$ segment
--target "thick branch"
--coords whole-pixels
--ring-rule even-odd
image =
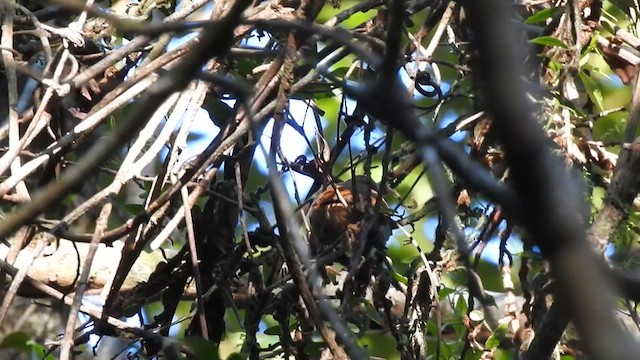
[[[513,18],[514,14],[506,3],[496,0],[480,2],[466,1],[466,13],[477,36],[477,47],[480,55],[476,67],[486,88],[489,110],[494,114],[495,124],[507,151],[513,182],[523,201],[523,225],[549,259],[554,276],[558,282],[558,296],[563,298],[565,309],[574,319],[588,352],[596,359],[633,359],[639,347],[621,330],[613,316],[612,288],[597,261],[586,240],[585,230],[578,214],[585,214],[581,198],[580,185],[570,177],[560,160],[553,155],[535,116],[536,110],[525,94],[538,90],[532,85],[525,82],[524,54],[521,43],[519,50]]]

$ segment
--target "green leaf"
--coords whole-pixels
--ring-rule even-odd
[[[371,320],[377,324],[382,325],[384,322],[382,318],[375,307],[368,301],[363,299],[361,302],[363,305],[364,309],[363,309],[366,316]]]
[[[463,314],[467,313],[468,309],[468,305],[464,296],[458,296],[458,299],[456,303],[455,309],[457,314]]]
[[[606,190],[602,187],[595,186],[592,191],[591,199],[592,203],[592,206],[597,209],[601,208],[602,207],[604,198],[606,194]]]
[[[441,332],[436,322],[432,320],[429,320],[427,323],[427,333],[432,334],[438,334]]]
[[[279,325],[274,325],[276,326],[272,326],[264,330],[264,334],[269,335],[280,335],[281,326]]]
[[[548,68],[551,70],[555,71],[553,72],[558,72],[564,69],[564,68],[563,64],[555,60],[551,59],[550,58]]]
[[[593,136],[595,141],[605,141],[609,142],[614,141],[621,141],[625,130],[628,113],[627,111],[619,111],[597,119],[594,123],[593,128]],[[612,152],[612,149],[608,150]]]
[[[340,101],[334,97],[328,98],[317,98],[316,103],[321,110],[325,112],[325,118],[332,123],[336,122],[338,117],[340,105]]]
[[[22,352],[26,352],[30,350],[30,346],[28,344],[31,340],[30,336],[25,333],[21,332],[15,332],[8,335],[4,338],[0,344],[0,348],[5,349],[12,349],[17,350]]]
[[[550,36],[542,36],[529,40],[530,43],[532,43],[545,46],[556,46],[567,49],[568,47],[564,42],[557,38]]]
[[[495,349],[500,345],[500,340],[493,334],[487,339],[485,343],[485,347],[490,350]]]
[[[525,20],[526,25],[527,24],[534,24],[542,22],[554,16],[562,11],[564,9],[561,7],[550,7],[539,11]]]
[[[496,336],[501,339],[506,337],[506,333],[507,334],[509,329],[508,327],[509,323],[507,322],[501,322],[493,331],[495,336]]]
[[[576,358],[574,356],[570,355],[561,355],[560,358],[560,360],[575,360]]]
[[[235,64],[238,75],[245,77],[252,77],[256,75],[253,72],[254,68],[262,64],[259,61],[251,57],[247,56],[245,57],[240,57]]]
[[[31,340],[26,343],[28,344],[33,352],[38,359],[51,360],[55,360],[55,357],[51,354],[47,355],[46,357],[44,356],[47,352],[48,349],[43,345]]]
[[[590,43],[583,49],[583,53],[587,54],[590,53],[600,53],[600,51],[597,44],[598,44],[599,32],[598,30],[595,30],[592,35],[592,37]]]
[[[455,292],[455,289],[447,287],[443,287],[439,292],[439,298],[440,300],[444,300],[447,296]]]
[[[144,209],[144,205],[140,204],[126,204],[125,203],[124,208],[129,214],[133,215],[137,215],[141,213]]]
[[[640,235],[640,228],[636,225],[632,223],[630,223],[629,226],[630,231],[634,232],[635,234]]]
[[[179,341],[193,353],[198,360],[218,360],[219,356],[218,347],[212,342],[199,337],[187,337]]]
[[[596,105],[598,110],[601,111],[604,109],[604,101],[602,93],[596,81],[588,75],[583,71],[580,71],[578,74],[580,79],[582,82],[590,98]]]
[[[509,360],[514,359],[514,355],[513,351],[502,349],[496,349],[493,353],[493,359],[496,360]]]
[[[472,353],[467,355],[465,358],[465,360],[479,360],[482,358],[483,352],[478,350],[472,350]]]
[[[339,13],[358,4],[360,0],[342,0],[339,8],[334,8],[333,5],[327,2],[318,15],[317,20],[319,23],[323,23]],[[351,29],[361,24],[367,20],[373,17],[377,13],[377,9],[372,9],[364,13],[362,12],[357,12],[353,14],[340,25],[345,28]]]
[[[497,348],[500,344],[501,340],[506,338],[506,335],[508,331],[508,323],[504,322],[499,324],[496,328],[491,336],[487,340],[485,343],[485,347],[489,349],[493,349]]]
[[[395,271],[392,271],[392,275],[393,279],[405,285],[409,284],[408,283],[408,279],[406,277]]]
[[[358,12],[353,15],[343,22],[343,26],[347,29],[353,29],[361,25],[368,20],[372,18],[377,14],[377,10],[373,9],[366,12]]]
[[[38,343],[32,340],[30,336],[23,332],[14,332],[3,338],[0,344],[0,349],[11,349],[21,353],[29,354],[31,356],[35,354],[36,358],[48,360],[55,360],[55,356],[51,355],[44,356],[47,350],[44,345]]]

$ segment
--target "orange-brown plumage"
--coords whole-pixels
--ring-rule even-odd
[[[353,250],[357,248],[361,234],[363,221],[368,213],[372,215],[378,200],[378,193],[376,183],[366,176],[357,176],[353,179],[327,187],[315,200],[311,205],[308,214],[311,227],[310,244],[315,251],[342,244],[339,239],[347,243],[348,249]],[[380,223],[380,216],[374,216],[375,221],[373,229]]]

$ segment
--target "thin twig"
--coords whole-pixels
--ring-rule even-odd
[[[71,358],[71,351],[74,344],[74,331],[83,296],[87,286],[93,260],[97,252],[100,239],[106,228],[112,208],[112,203],[108,200],[103,206],[99,216],[97,220],[93,238],[84,261],[82,273],[78,281],[73,300],[67,321],[60,354],[60,359],[66,360]]]
[[[138,50],[143,47],[153,38],[142,35],[135,38],[125,45],[111,52],[103,59],[85,70],[73,78],[66,86],[58,89],[59,96],[63,96],[69,93],[72,88],[78,88],[97,76],[101,74],[111,66],[124,58],[131,53]],[[164,19],[163,22],[166,23],[176,22],[185,18],[210,2],[209,0],[195,0],[190,2]],[[76,4],[80,3],[83,11],[86,8],[84,3],[77,1]],[[61,0],[62,5],[69,4]]]
[[[146,90],[156,79],[155,77],[150,77],[139,82],[110,103],[85,119],[72,130],[57,141],[53,143],[41,154],[23,165],[19,172],[13,174],[2,183],[0,185],[0,195],[4,195],[30,174],[46,163],[52,156],[58,153],[65,147],[72,143],[76,137],[89,131],[95,126],[107,119],[108,115],[130,101],[130,99]],[[128,136],[134,135],[132,134],[125,134]]]
[[[196,286],[196,290],[198,317],[201,329],[201,336],[205,339],[209,339],[207,321],[204,307],[202,282],[199,267],[199,261],[192,215],[191,210],[193,204],[190,202],[188,190],[184,185],[181,190],[182,201],[185,213],[185,221],[187,229],[187,237],[191,261],[192,271]],[[205,256],[205,254],[201,254],[201,256]]]
[[[243,188],[242,184],[241,171],[240,167],[237,162],[234,167],[235,167],[235,178],[237,189],[237,196],[238,208],[240,212],[239,217],[240,224],[241,226],[242,236],[244,240],[247,251],[250,255],[254,253],[253,247],[251,245],[247,228],[246,219],[244,211],[243,198]]]
[[[7,79],[8,93],[9,134],[9,151],[0,158],[0,174],[4,174],[10,166],[12,172],[18,172],[21,166],[20,159],[16,157],[21,149],[20,131],[18,119],[19,115],[17,112],[18,96],[16,66],[12,52],[5,49],[13,49],[13,28],[16,4],[14,0],[5,1],[4,8],[4,14],[2,28],[2,33],[0,41],[3,48],[2,53],[3,62],[5,69],[5,75]],[[30,195],[24,182],[18,182],[16,192],[22,199],[29,199]],[[0,318],[0,324],[2,319]]]

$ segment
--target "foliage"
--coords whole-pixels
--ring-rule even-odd
[[[84,355],[207,359],[266,358],[503,359],[541,355],[605,358],[594,341],[581,342],[566,325],[573,316],[581,336],[590,335],[575,302],[590,309],[570,271],[558,264],[592,260],[579,250],[589,245],[594,252],[609,250],[611,267],[590,265],[621,293],[618,319],[631,325],[637,318],[634,287],[639,233],[637,124],[640,96],[631,97],[640,61],[636,3],[616,1],[520,1],[510,9],[501,37],[488,40],[481,22],[490,19],[465,2],[423,1],[185,1],[89,3],[61,0],[58,6],[36,0],[2,3],[0,96],[1,140],[0,175],[3,293],[1,350],[39,358],[71,358],[73,351]],[[34,296],[65,307],[53,333],[38,334],[33,327],[8,327],[21,316],[15,304]],[[528,91],[511,91],[513,102],[501,102],[486,63],[510,71],[509,58],[485,58],[491,43],[510,44],[515,43],[507,52],[525,72],[507,82]],[[537,132],[514,136],[508,123],[528,122],[545,138],[544,147],[526,153],[561,166],[548,168],[519,161],[518,147],[534,144]],[[589,203],[570,212],[573,196]],[[568,223],[537,220],[555,216],[556,209]],[[485,5],[499,14],[502,4]],[[518,105],[535,111],[518,113]],[[86,302],[101,302],[97,311]]]

